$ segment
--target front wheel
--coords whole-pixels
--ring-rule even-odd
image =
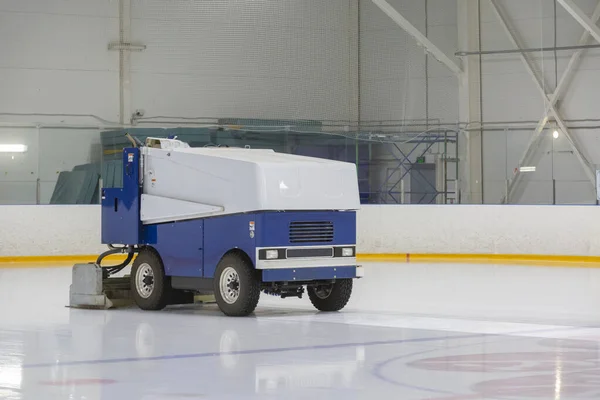
[[[155,252],[148,250],[142,250],[138,255],[132,266],[131,275],[131,291],[136,304],[143,310],[160,310],[166,307],[169,297],[171,291],[168,279],[165,275],[163,265],[161,259]]]
[[[252,313],[255,309],[258,303],[260,295],[260,284],[253,267],[246,259],[236,254],[232,253],[224,256],[217,266],[214,277],[214,287],[215,299],[220,309],[225,315],[232,316],[246,316]]]
[[[311,302],[316,309],[325,312],[332,312],[339,311],[347,305],[352,293],[353,283],[352,279],[344,279],[342,280],[338,280],[331,284],[314,286],[308,288],[308,295]]]

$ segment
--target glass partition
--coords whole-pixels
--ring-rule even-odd
[[[39,194],[40,204],[93,204],[99,202],[99,184],[101,176],[101,168],[102,156],[100,142],[100,130],[96,128],[41,128],[39,132],[39,144],[40,150],[39,165],[40,169],[39,176]]]
[[[272,149],[279,152],[337,160],[356,164],[360,195],[362,204],[425,204],[456,203],[458,199],[458,180],[457,133],[449,130],[440,130],[412,133],[408,132],[384,131],[370,132],[333,129],[318,122],[305,122],[300,125],[289,125],[290,121],[259,121],[250,125],[248,121],[221,121],[219,127],[177,128],[163,129],[145,128],[105,130],[101,134],[104,187],[117,187],[120,183],[121,160],[120,156],[122,148],[130,144],[123,135],[128,132],[143,141],[149,136],[167,137],[172,136],[189,143],[193,147],[244,147],[260,149]]]
[[[294,124],[290,121],[223,120],[211,126],[162,128],[146,127],[111,128],[99,127],[59,127],[0,126],[0,204],[99,204],[101,187],[120,187],[122,173],[121,156],[123,148],[130,146],[125,136],[126,131],[144,141],[146,137],[176,137],[195,147],[225,146],[270,149],[280,152],[338,160],[355,163],[362,204],[463,204],[462,194],[466,189],[465,182],[469,177],[468,155],[465,144],[467,136],[457,128],[429,128],[422,126],[355,130],[337,126],[329,126],[317,121],[306,121]],[[595,179],[590,179],[567,138],[555,133],[554,129],[545,129],[533,155],[526,159],[531,165],[520,165],[532,134],[530,130],[485,130],[483,138],[483,188],[485,204],[596,204]]]
[[[595,177],[596,166],[588,161],[586,167],[568,137],[558,130],[550,125],[540,133],[538,141],[531,141],[535,130],[494,130],[484,131],[483,162],[484,204],[529,204],[533,205],[572,204],[596,204]],[[593,154],[594,149],[586,148],[585,152]],[[585,139],[590,140],[592,135],[586,135]]]
[[[281,152],[355,163],[362,204],[434,204],[458,202],[458,161],[457,148],[458,134],[453,130],[429,130],[419,127],[411,131],[390,128],[359,131],[337,126],[327,126],[318,121],[223,120],[209,127],[134,128],[70,127],[0,127],[0,160],[2,168],[0,178],[0,204],[99,204],[101,187],[120,187],[122,180],[122,150],[130,145],[125,136],[126,131],[144,142],[146,137],[175,137],[188,143],[193,147],[243,147],[269,149]]]
[[[21,204],[25,205],[42,204],[90,204],[99,202],[97,192],[94,199],[82,194],[85,190],[85,185],[95,187],[100,176],[98,166],[96,175],[84,177],[80,171],[90,165],[99,165],[101,157],[99,128],[45,128],[12,126],[14,127],[0,127],[0,204]],[[65,195],[65,190],[70,191],[70,195]]]
[[[38,196],[39,164],[40,153],[39,144],[39,130],[33,127],[8,126],[10,127],[0,127],[0,204],[39,204]]]

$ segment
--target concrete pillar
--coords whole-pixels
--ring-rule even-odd
[[[480,56],[470,56],[463,59],[463,71],[459,85],[459,109],[460,121],[469,123],[468,128],[461,136],[459,141],[460,145],[459,151],[460,165],[459,177],[461,188],[460,192],[461,203],[482,204],[484,200],[483,169],[483,133],[481,129],[482,113]],[[479,19],[479,0],[457,0],[458,4],[459,49],[469,51],[476,51],[480,50]]]

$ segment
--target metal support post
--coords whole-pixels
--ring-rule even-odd
[[[112,42],[108,44],[108,51],[119,51],[119,106],[120,124],[130,124],[133,115],[132,111],[131,88],[131,68],[130,55],[131,51],[142,51],[146,49],[146,46],[141,44],[135,44],[131,42],[131,0],[119,0],[119,42]]]

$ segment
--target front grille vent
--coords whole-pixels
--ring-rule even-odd
[[[333,241],[334,233],[334,227],[332,222],[324,221],[295,221],[290,223],[289,236],[290,243],[327,243]]]

